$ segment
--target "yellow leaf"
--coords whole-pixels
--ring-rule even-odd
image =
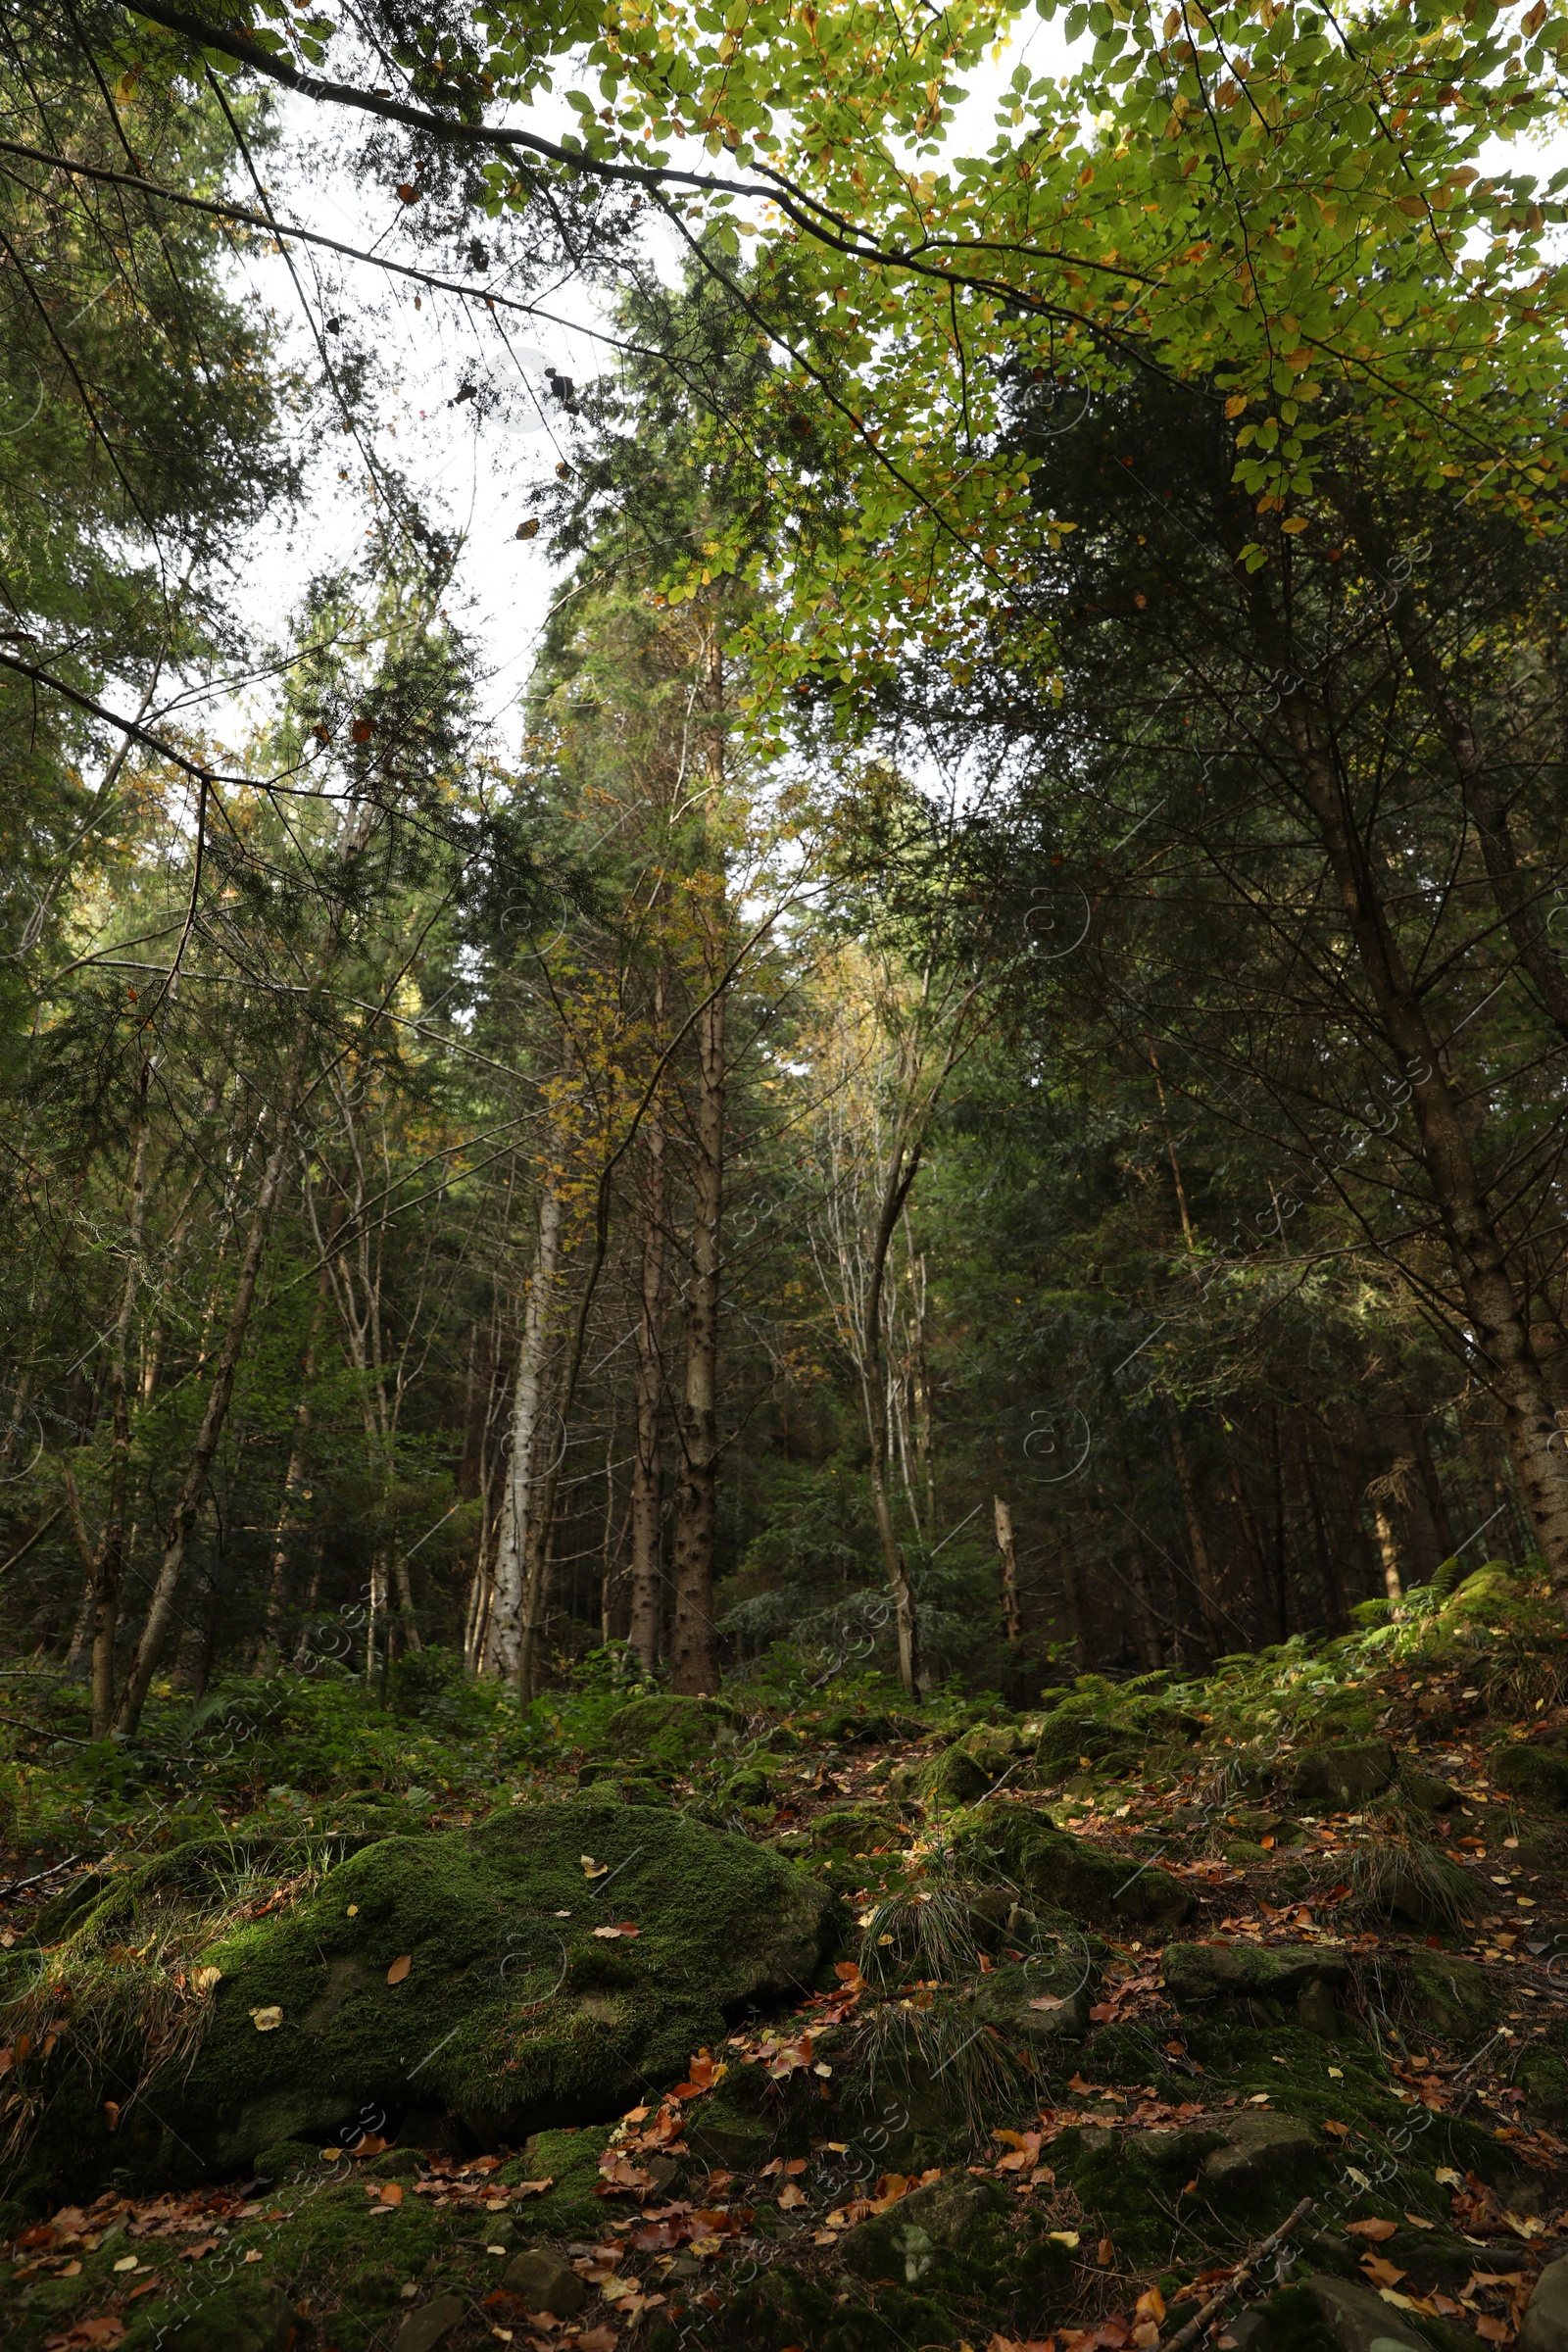
[[[387,1972],[386,1981],[389,1985],[396,1985],[404,1982],[410,1974],[412,1963],[411,1955],[401,1955],[394,1960]]]
[[[1288,534],[1295,534],[1304,531],[1308,526],[1308,517],[1295,516],[1284,520],[1281,525],[1282,531]],[[1261,1841],[1264,1846],[1272,1846],[1275,1841],[1271,1838],[1265,1838]]]
[[[283,2014],[280,2006],[266,2006],[253,2009],[250,2013],[256,2030],[260,2033],[270,2032],[279,2029],[283,2021]]]
[[[1249,404],[1247,394],[1237,393],[1227,399],[1224,413],[1227,419],[1234,419],[1242,415]]]

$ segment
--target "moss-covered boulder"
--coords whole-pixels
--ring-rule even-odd
[[[1184,1943],[1167,1945],[1163,1961],[1165,1989],[1180,2013],[1220,2009],[1255,2025],[1290,2018],[1309,2031],[1332,2038],[1343,2024],[1337,2004],[1349,1974],[1345,1957],[1314,1945],[1276,1947],[1245,1944]]]
[[[655,1693],[629,1702],[611,1717],[598,1741],[605,1756],[635,1759],[675,1771],[710,1755],[721,1735],[734,1733],[734,1710],[716,1698],[683,1696],[672,1693]]]
[[[804,1842],[817,1854],[842,1853],[853,1858],[902,1841],[897,1816],[892,1810],[870,1805],[832,1807],[812,1819],[804,1833]]]
[[[1393,1748],[1386,1740],[1335,1742],[1300,1753],[1290,1781],[1291,1797],[1298,1804],[1312,1803],[1338,1810],[1355,1808],[1390,1786],[1396,1777],[1398,1763]]]
[[[1043,1720],[1035,1746],[1036,1778],[1041,1787],[1053,1786],[1079,1770],[1091,1769],[1109,1774],[1130,1769],[1138,1760],[1142,1744],[1136,1735],[1088,1711],[1082,1701],[1068,1701]]]
[[[1556,1744],[1520,1742],[1494,1751],[1489,1760],[1491,1776],[1496,1786],[1528,1802],[1552,1811],[1568,1811],[1568,1749]]]
[[[243,1926],[205,1955],[221,1972],[193,2059],[163,2074],[111,2140],[100,2103],[106,2093],[85,2054],[47,2111],[33,2162],[56,2189],[84,2187],[112,2167],[169,2181],[234,2170],[281,2139],[333,2140],[362,2117],[388,2134],[411,2106],[445,2105],[480,2142],[493,2146],[544,2127],[600,2122],[683,2073],[693,2051],[721,2039],[730,2017],[800,1993],[818,1969],[833,1932],[831,1895],[776,1855],[673,1812],[580,1797],[500,1813],[473,1830],[380,1841],[343,1862],[291,1910]]]
[[[1074,1969],[1071,1955],[1064,1952],[1053,1966],[1003,1965],[981,1976],[972,1994],[976,2022],[992,2031],[1015,2054],[1048,2068],[1077,2047],[1087,2034],[1099,1969],[1085,1952]]]
[[[1495,2023],[1499,2003],[1484,1971],[1477,1964],[1455,1954],[1431,1951],[1412,1951],[1401,1956],[1397,1971],[1397,2005],[1408,2019],[1441,2039],[1453,2040],[1484,2033]]]
[[[960,1859],[981,1878],[1004,1877],[1038,1902],[1064,1910],[1075,1918],[1113,1932],[1172,1933],[1189,1922],[1196,1912],[1196,1898],[1175,1878],[1135,1854],[1112,1855],[1055,1827],[1044,1813],[1002,1796],[974,1811],[954,1841]]]
[[[898,2200],[887,2212],[864,2219],[846,2233],[838,2249],[843,2268],[869,2282],[890,2281],[928,2288],[956,2283],[951,2276],[960,2256],[971,2262],[1006,2208],[1005,2194],[995,2182],[959,2173],[930,2183]]]

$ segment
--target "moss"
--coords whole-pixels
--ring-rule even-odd
[[[545,2131],[530,2136],[521,2155],[503,2166],[494,2177],[508,2186],[521,2180],[550,2179],[553,2188],[519,2210],[518,2218],[534,2235],[575,2237],[602,2230],[606,2217],[606,2203],[594,2193],[600,2179],[599,2158],[610,2139],[609,2126]]]
[[[1492,1780],[1500,1788],[1526,1801],[1553,1811],[1568,1811],[1568,1750],[1558,1745],[1520,1743],[1494,1750],[1489,1760]]]
[[[1413,2023],[1444,2039],[1464,2039],[1484,2033],[1495,2023],[1499,2004],[1482,1968],[1455,1954],[1414,1951],[1400,1955],[1396,1974],[1394,2006]],[[1389,1987],[1379,1984],[1386,1999]]]
[[[897,1817],[890,1809],[867,1805],[832,1807],[813,1818],[805,1834],[806,1843],[816,1853],[840,1852],[851,1856],[901,1841]]]
[[[710,1756],[720,1735],[734,1731],[734,1710],[717,1699],[660,1693],[634,1700],[612,1715],[599,1740],[605,1754],[615,1757],[637,1757],[674,1770]]]
[[[1541,2038],[1529,2041],[1516,2069],[1515,2080],[1526,2092],[1527,2114],[1532,2123],[1541,2124],[1557,2132],[1568,2127],[1568,2021],[1557,2020]]]
[[[1167,1933],[1187,1923],[1196,1912],[1196,1899],[1178,1881],[1157,1868],[1105,1854],[1087,1841],[1056,1829],[1046,1814],[1001,1798],[976,1810],[961,1829],[955,1842],[960,1857],[984,1877],[1004,1876],[1029,1895],[1109,1931]]]
[[[814,1976],[830,1932],[830,1895],[772,1854],[669,1812],[577,1798],[496,1815],[474,1830],[378,1841],[344,1862],[292,1910],[239,1930],[206,1955],[221,1972],[204,2043],[191,2066],[130,2111],[119,2139],[109,2141],[90,2066],[79,2066],[74,2107],[50,2104],[40,2155],[56,2187],[80,2195],[110,2165],[168,2182],[237,2167],[279,2139],[334,2136],[364,2113],[385,2131],[417,2099],[449,2105],[484,2145],[551,2125],[608,2119],[683,2071],[694,2049],[721,2038],[728,2015],[796,1992]],[[606,1942],[596,1927],[631,1921],[639,1936]],[[585,1871],[584,1853],[609,1872],[602,1896]],[[282,2011],[276,2031],[258,2031],[254,2012]],[[406,1957],[409,1968],[395,1985],[387,1972]]]

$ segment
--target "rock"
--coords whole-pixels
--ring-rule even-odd
[[[1168,1945],[1164,1957],[1164,1986],[1179,2010],[1200,2009],[1224,2003],[1239,2006],[1251,2023],[1263,2024],[1289,2017],[1304,2029],[1330,2039],[1337,2037],[1343,2023],[1336,2000],[1348,1978],[1345,1956],[1307,1945],[1287,1948],[1199,1943]]]
[[[1519,1743],[1494,1750],[1489,1759],[1492,1780],[1500,1788],[1529,1801],[1557,1812],[1568,1810],[1568,1750],[1548,1745]]]
[[[533,2249],[515,2255],[507,2266],[503,2280],[504,2287],[520,2297],[530,2310],[547,2311],[559,2319],[570,2318],[590,2300],[587,2286],[565,2263],[544,2249]]]
[[[1319,2273],[1300,2282],[1311,2297],[1340,2352],[1428,2352],[1424,2340],[1399,2311],[1384,2302],[1371,2287]]]
[[[452,2291],[436,2297],[409,2316],[393,2339],[393,2352],[431,2352],[459,2324],[466,2314],[465,2299]]]
[[[1196,1898],[1170,1875],[1130,1855],[1113,1856],[1054,1827],[1046,1815],[1001,1797],[981,1811],[956,1841],[960,1859],[989,1879],[999,1870],[1033,1898],[1110,1930],[1146,1930],[1160,1935],[1186,1924],[1196,1913]]]
[[[840,2242],[839,2255],[844,2267],[866,2280],[891,2280],[910,2287],[927,2280],[943,2252],[964,2247],[973,2231],[1005,2209],[1005,2197],[996,2183],[959,2173],[911,2192],[887,2211],[857,2224]]]
[[[939,1805],[962,1806],[974,1803],[988,1794],[997,1777],[958,1744],[949,1748],[926,1767],[920,1778],[920,1793],[929,1801]]]
[[[1211,2339],[1219,2352],[1268,2352],[1275,2337],[1266,2309],[1254,2306],[1242,2312],[1222,2326],[1218,2334]]]
[[[1277,2186],[1325,2159],[1317,2138],[1307,2127],[1290,2116],[1254,2109],[1217,2119],[1224,2141],[1205,2157],[1200,2171],[1204,2181],[1213,2189],[1249,2190],[1266,2181]]]
[[[1082,2040],[1088,2030],[1093,1984],[1087,1965],[1074,1976],[1062,1967],[1047,1971],[1019,1965],[1004,1965],[980,1977],[974,1992],[973,2006],[977,2023],[996,2029],[1012,2048],[1020,2047],[1045,2061]],[[1046,2008],[1033,2005],[1044,2000],[1058,2004]]]
[[[675,1768],[710,1754],[720,1733],[733,1731],[734,1711],[718,1699],[657,1693],[630,1702],[612,1716],[600,1740],[606,1754],[619,1758],[634,1756]]]
[[[74,2078],[85,2117],[59,2100],[34,2156],[63,2193],[75,2193],[110,2167],[170,2182],[235,2169],[284,2137],[330,2137],[364,2111],[379,2111],[388,2134],[414,2098],[450,2107],[484,2145],[556,2125],[593,2123],[618,2115],[661,2082],[680,2079],[694,2051],[722,2041],[728,2018],[797,1993],[812,1981],[832,1936],[831,1893],[764,1848],[671,1812],[578,1797],[500,1813],[475,1829],[379,1840],[340,1865],[291,1910],[246,1925],[203,1957],[222,1969],[203,2045],[109,2140],[86,2065]],[[282,2029],[259,2034],[253,2011],[280,2007]],[[594,1928],[629,1921],[637,1936],[597,1938]],[[406,1973],[389,1984],[392,1963],[408,1960]]]
[[[1413,1768],[1406,1764],[1400,1771],[1400,1788],[1408,1802],[1418,1810],[1432,1814],[1447,1813],[1462,1803],[1460,1793],[1449,1782],[1435,1775]]]
[[[188,2294],[192,2308],[182,2311],[178,2304],[161,2309],[150,2342],[171,2352],[285,2352],[297,2337],[295,2311],[283,2291],[275,2285],[236,2286],[201,2295],[201,2281],[194,2281]]]
[[[899,1839],[898,1822],[892,1812],[870,1805],[835,1806],[816,1816],[807,1827],[807,1841],[813,1852],[824,1853],[841,1850],[853,1857]]]
[[[1494,2023],[1498,2005],[1483,1970],[1475,1963],[1454,1954],[1415,1951],[1402,1955],[1398,1963],[1399,1990],[1404,2007],[1419,2024],[1445,2038],[1480,2033]]]
[[[1392,1784],[1398,1769],[1394,1749],[1386,1740],[1336,1743],[1306,1751],[1299,1756],[1289,1786],[1293,1801],[1325,1803],[1334,1809],[1350,1809]]]
[[[1564,2352],[1568,2345],[1568,2255],[1561,2255],[1543,2270],[1531,2294],[1518,2333],[1517,2352]]]

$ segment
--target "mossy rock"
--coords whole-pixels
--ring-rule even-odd
[[[1450,1812],[1462,1804],[1460,1792],[1446,1780],[1406,1763],[1400,1767],[1399,1788],[1406,1801],[1420,1811],[1435,1815]],[[1568,1771],[1565,1771],[1565,1788],[1568,1788]]]
[[[1397,1760],[1392,1746],[1385,1740],[1336,1742],[1300,1752],[1290,1780],[1290,1795],[1298,1804],[1318,1803],[1336,1810],[1352,1809],[1390,1786],[1397,1774]]]
[[[531,2236],[580,2237],[603,2227],[605,2202],[594,2193],[600,2179],[599,2159],[610,2140],[610,2126],[600,2126],[550,2130],[530,2135],[521,2154],[501,2167],[494,2177],[500,2185],[509,2186],[524,2180],[551,2180],[553,2188],[516,2209],[516,2220]]]
[[[1179,2011],[1224,2008],[1256,2025],[1290,2018],[1313,2034],[1334,2038],[1343,2025],[1337,2004],[1346,1987],[1349,1971],[1345,1957],[1310,1944],[1288,1948],[1193,1942],[1167,1945],[1162,1964],[1167,1994]]]
[[[1489,1757],[1490,1776],[1496,1786],[1529,1803],[1557,1812],[1568,1811],[1568,1747],[1544,1743],[1510,1743],[1493,1751]]]
[[[683,2072],[693,2051],[722,2039],[729,2018],[799,1993],[813,1978],[834,1934],[830,1893],[771,1852],[670,1812],[579,1797],[498,1814],[474,1829],[380,1841],[344,1862],[290,1911],[241,1928],[204,1956],[222,1971],[197,2055],[134,2107],[112,2141],[99,2106],[104,2090],[85,2057],[50,2103],[29,2168],[55,2191],[78,2195],[112,2169],[165,2184],[236,2170],[281,2138],[329,2138],[370,2113],[388,2132],[415,2101],[447,2105],[483,2145],[519,2140],[531,2130],[609,2119]],[[634,1923],[639,1936],[603,1939],[596,1927]],[[606,1876],[602,1895],[584,1870],[585,1853]]]
[[[1003,1874],[1031,1897],[1110,1932],[1142,1931],[1157,1935],[1173,1933],[1196,1916],[1194,1895],[1168,1873],[1126,1856],[1112,1856],[1055,1827],[1045,1814],[1001,1797],[973,1813],[955,1840],[958,1857],[987,1879]]]
[[[930,2183],[901,2199],[887,2212],[858,2223],[840,2241],[837,2254],[845,2270],[870,2283],[892,2282],[930,2289],[963,2283],[955,2274],[970,2267],[989,2250],[994,2262],[1001,2256],[1000,2242],[988,2249],[980,2241],[990,2238],[1000,2241],[999,2223],[1007,2201],[997,2183],[960,2173]]]
[[[177,2305],[155,2301],[151,2308],[133,2314],[130,2330],[121,2341],[121,2352],[142,2352],[153,2345],[166,2352],[286,2352],[298,2335],[295,2311],[282,2288],[271,2283],[244,2281],[202,2294],[199,2289]]]
[[[1397,1964],[1396,2004],[1411,2021],[1442,2039],[1456,2040],[1482,2034],[1494,2025],[1500,2004],[1481,1967],[1458,1955],[1428,1951],[1413,1951],[1401,1955]]]
[[[1078,1956],[1064,1950],[1056,1961],[1047,1965],[1008,1964],[995,1967],[980,1977],[971,1996],[975,2019],[1027,2062],[1050,2069],[1068,2057],[1081,2044],[1090,2025],[1089,2013],[1101,1971],[1087,1949]]]
[[[606,1755],[619,1758],[634,1757],[676,1770],[710,1756],[720,1734],[734,1732],[735,1711],[719,1699],[658,1692],[632,1701],[612,1714],[598,1742]]]
[[[1559,2020],[1548,2028],[1544,2035],[1527,2043],[1514,2077],[1526,2093],[1526,2110],[1529,2120],[1560,2133],[1568,2125],[1568,2021]]]
[[[878,1846],[887,1846],[901,1842],[898,1820],[893,1811],[870,1805],[833,1807],[814,1817],[806,1828],[805,1838],[813,1853],[843,1852],[851,1856],[863,1854]]]
[[[1041,1787],[1051,1786],[1082,1766],[1086,1757],[1090,1768],[1112,1775],[1131,1769],[1141,1755],[1142,1741],[1123,1729],[1106,1724],[1069,1701],[1044,1720],[1035,1746],[1036,1779]]]

